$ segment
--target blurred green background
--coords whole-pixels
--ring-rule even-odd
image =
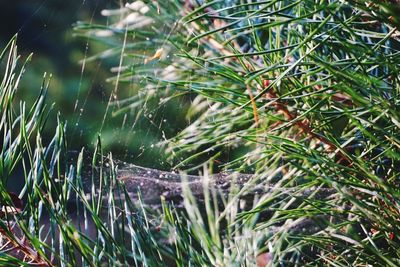
[[[141,114],[129,113],[112,116],[113,106],[108,110],[107,117],[105,115],[111,92],[115,85],[106,81],[112,74],[109,68],[118,65],[119,58],[86,62],[82,66],[82,60],[104,50],[101,44],[94,43],[74,36],[73,25],[78,21],[107,24],[106,18],[101,16],[101,9],[117,8],[122,4],[116,1],[96,0],[73,0],[69,1],[55,0],[31,0],[27,1],[2,1],[0,5],[0,19],[3,26],[0,32],[0,42],[3,47],[14,34],[18,32],[18,44],[19,52],[24,60],[32,51],[33,57],[21,82],[18,97],[30,103],[34,101],[39,92],[43,79],[44,72],[52,74],[47,103],[54,103],[44,136],[44,141],[48,140],[54,135],[58,111],[61,115],[61,119],[67,121],[67,134],[69,149],[73,151],[79,151],[83,146],[91,150],[94,146],[100,131],[104,152],[112,151],[116,158],[145,166],[168,169],[170,165],[166,162],[162,149],[156,146],[157,143],[171,136],[186,125],[181,109],[186,107],[188,103],[171,101],[167,106],[158,107],[158,103],[147,103],[148,109]],[[119,85],[117,99],[123,99],[135,95],[137,86],[128,83]],[[104,125],[101,124],[105,116]]]

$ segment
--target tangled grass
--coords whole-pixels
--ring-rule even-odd
[[[265,190],[244,206],[245,189],[233,188],[228,196],[222,198],[213,190],[204,192],[204,202],[199,202],[186,187],[183,196],[183,208],[164,202],[161,210],[149,210],[144,202],[134,203],[121,195],[128,194],[118,182],[115,166],[90,172],[103,197],[93,187],[88,196],[82,184],[84,166],[94,168],[103,160],[100,140],[91,162],[86,162],[82,152],[73,166],[66,163],[67,148],[64,124],[60,121],[53,140],[43,146],[39,131],[45,122],[46,113],[43,89],[34,106],[27,111],[23,103],[15,110],[13,97],[18,86],[17,54],[14,42],[2,53],[3,62],[8,51],[1,89],[1,97],[3,145],[0,164],[2,204],[0,261],[4,264],[70,265],[207,266],[317,266],[399,266],[399,120],[399,38],[396,1],[217,1],[169,1],[136,1],[118,9],[102,11],[110,20],[110,25],[76,24],[77,34],[109,46],[108,50],[87,60],[118,56],[120,64],[112,70],[117,74],[109,80],[115,84],[112,94],[117,94],[118,84],[129,83],[134,93],[130,98],[110,102],[110,116],[130,115],[139,117],[152,101],[162,106],[176,98],[184,102],[180,115],[187,120],[187,128],[161,142],[175,167],[191,171],[202,170],[205,177],[215,169],[254,173],[254,182],[261,186],[273,184],[276,190]],[[18,164],[23,164],[26,185],[18,197],[5,189],[9,178]],[[77,220],[72,220],[67,207],[72,200],[76,205]],[[19,198],[27,198],[25,206],[19,205]],[[326,188],[334,192],[327,195],[322,193]]]

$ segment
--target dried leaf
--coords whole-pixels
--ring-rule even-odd
[[[269,266],[272,262],[273,258],[271,253],[260,253],[256,258],[257,267],[264,267]]]
[[[16,214],[21,212],[23,208],[23,201],[19,198],[17,194],[13,192],[8,192],[9,195],[11,199],[13,205],[11,206],[3,206],[1,211],[0,212],[0,217],[4,216],[6,214]]]
[[[149,57],[144,60],[144,64],[146,64],[151,61],[155,59],[160,59],[163,54],[163,48],[159,48],[152,57]]]

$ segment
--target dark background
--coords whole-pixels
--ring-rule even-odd
[[[30,103],[34,101],[39,92],[45,72],[52,75],[47,101],[49,104],[54,103],[48,123],[43,135],[44,143],[49,142],[53,136],[57,121],[57,113],[61,114],[61,119],[67,122],[67,130],[68,146],[71,151],[79,151],[83,147],[92,152],[96,143],[111,91],[114,85],[105,81],[111,74],[109,69],[117,63],[119,58],[92,62],[87,62],[83,71],[81,61],[87,56],[91,56],[106,49],[103,45],[90,42],[84,38],[74,36],[73,25],[78,21],[106,24],[108,20],[100,15],[102,9],[109,8],[117,8],[122,4],[116,1],[96,0],[34,0],[6,1],[0,0],[0,44],[2,48],[17,32],[18,36],[18,51],[23,60],[32,52],[33,57],[20,84],[18,98]],[[101,131],[101,138],[105,153],[112,152],[116,158],[145,166],[164,169],[170,168],[162,152],[154,145],[162,139],[162,131],[156,127],[154,121],[149,121],[145,118],[141,119],[132,127],[134,116],[128,116],[126,126],[122,127],[124,116],[115,117],[107,116],[104,126]],[[160,110],[164,117],[172,117],[175,121],[169,119],[169,132],[170,136],[184,124],[175,114],[180,111],[178,106],[174,109]],[[125,92],[129,91],[129,85],[121,85],[120,92]],[[124,97],[130,96],[125,93]]]

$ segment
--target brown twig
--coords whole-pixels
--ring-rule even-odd
[[[15,232],[10,226],[9,228],[9,232],[5,231],[4,229],[0,228],[0,234],[2,239],[3,237],[10,246],[11,246],[10,251],[14,250],[15,251],[20,252],[24,255],[22,260],[26,260],[28,258],[30,259],[29,263],[33,266],[48,267],[53,266],[52,264],[44,259],[42,259],[39,253],[30,247],[28,243],[25,238],[19,239],[21,238],[18,238]],[[9,234],[10,232],[14,235],[13,236],[9,236]]]
[[[249,85],[247,85],[247,90],[251,101],[253,112],[254,119],[255,123],[256,128],[257,127],[259,123],[259,118],[257,106],[255,101],[254,98],[253,93],[252,95],[251,89]]]
[[[267,98],[274,102],[270,104],[275,108],[276,112],[283,114],[287,121],[294,121],[294,125],[296,125],[300,130],[299,134],[304,134],[308,135],[311,139],[315,139],[324,145],[328,152],[332,152],[336,150],[336,145],[326,138],[320,135],[313,132],[312,127],[310,121],[306,119],[304,120],[297,120],[297,114],[291,112],[283,102],[279,100],[279,98],[273,88],[270,88],[266,94]],[[338,156],[338,163],[351,163],[348,157],[339,150],[336,155]],[[267,88],[269,85],[269,80],[264,80],[263,83],[264,88]],[[339,100],[344,100],[344,96],[343,98],[341,94],[340,96],[334,96]],[[283,122],[279,122],[275,125],[281,124]],[[346,99],[347,102],[351,100]]]

